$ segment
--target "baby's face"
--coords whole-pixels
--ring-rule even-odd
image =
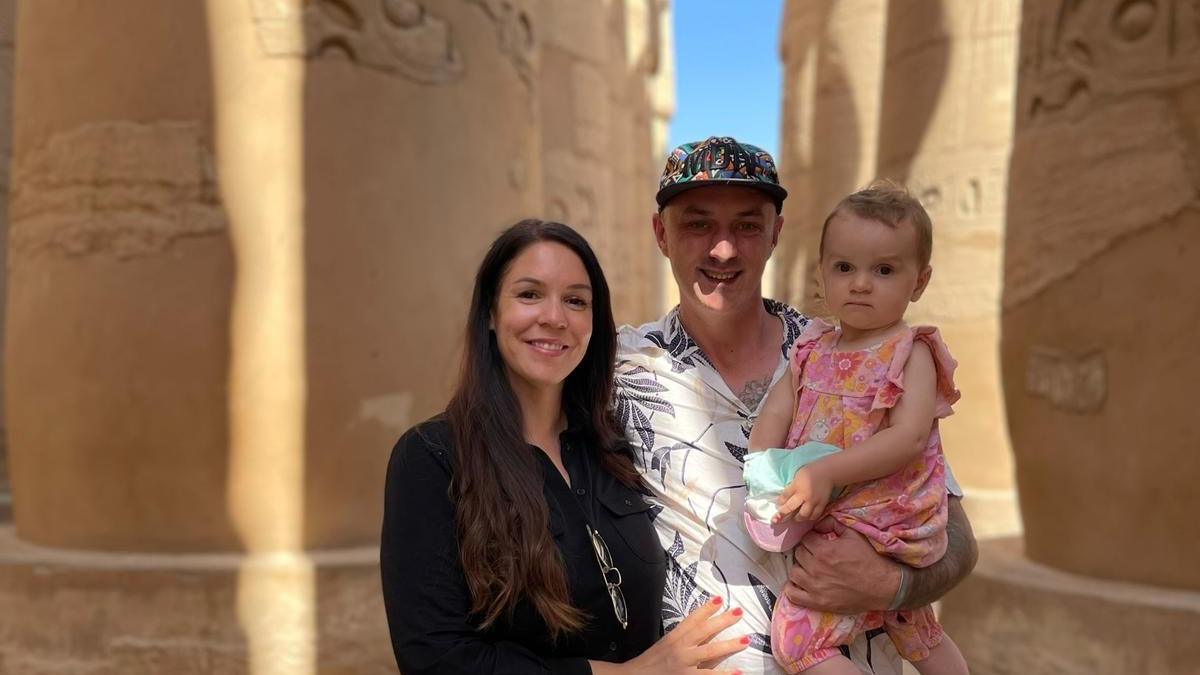
[[[916,228],[907,222],[896,227],[849,212],[841,212],[831,221],[825,235],[821,271],[826,304],[834,315],[845,325],[864,331],[889,327],[902,319],[908,303],[919,298],[929,278],[929,267],[921,265],[918,253],[918,239]]]

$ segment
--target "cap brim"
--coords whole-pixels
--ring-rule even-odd
[[[752,188],[765,193],[773,199],[780,207],[788,194],[784,188],[778,185],[750,179],[710,179],[712,180],[692,181],[672,184],[660,189],[656,195],[656,202],[660,208],[665,206],[668,201],[683,192],[699,188],[720,185],[726,185]]]

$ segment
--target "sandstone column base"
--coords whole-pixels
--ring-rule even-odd
[[[250,673],[251,647],[248,636],[268,622],[268,666],[254,672],[292,672],[324,675],[395,674],[379,582],[377,551],[374,547],[316,552],[294,557],[254,557],[241,554],[115,554],[41,548],[18,540],[10,524],[0,529],[0,674],[49,675]],[[315,617],[305,641],[287,642],[296,617]],[[252,578],[257,590],[238,589]]]
[[[964,495],[962,505],[969,519],[974,534],[977,539],[1018,536],[1023,531],[1017,494],[1015,490],[963,487]]]
[[[940,615],[943,625],[963,651],[973,675],[1091,675],[1143,673],[1164,675],[1194,673],[1200,665],[1200,593],[1090,578],[1062,572],[1025,559],[1021,538],[1007,538],[980,542],[980,559],[974,574],[943,600]],[[1120,532],[1114,532],[1112,556],[1154,555],[1146,551],[1122,550]]]

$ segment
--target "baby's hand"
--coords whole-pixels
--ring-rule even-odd
[[[815,520],[821,517],[828,505],[833,487],[831,480],[820,468],[820,462],[816,462],[798,470],[792,480],[779,498],[779,509],[772,522],[776,523],[794,513],[795,520]]]

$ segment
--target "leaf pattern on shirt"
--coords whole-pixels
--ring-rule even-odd
[[[748,579],[756,597],[767,616],[771,616],[778,597],[759,579],[751,573],[747,572]],[[750,647],[757,649],[767,654],[771,654],[771,643],[769,634],[759,633],[752,633],[750,637]]]
[[[683,329],[678,316],[678,308],[674,308],[668,315],[665,332],[656,330],[647,332],[642,336],[651,343],[668,352],[673,361],[672,368],[673,372],[680,373],[690,368],[696,367],[697,363],[702,363],[711,367],[712,363],[692,338]]]
[[[629,361],[620,361],[615,376],[615,415],[619,425],[636,433],[642,442],[644,450],[653,449],[656,435],[651,420],[656,411],[675,417],[675,407],[659,394],[669,390],[666,386],[657,381],[655,374],[641,366],[630,367]]]
[[[650,504],[650,508],[648,512],[650,520],[653,523],[657,518],[660,513],[664,510],[664,506],[656,501],[652,500],[649,500]]]
[[[744,458],[747,452],[747,448],[742,446],[735,445],[728,442],[724,442],[725,447],[734,458],[740,463],[744,463]]]
[[[781,302],[771,299],[764,299],[764,304],[768,312],[782,318],[785,326],[785,337],[781,348],[783,354],[786,358],[789,351],[796,338],[800,335],[808,323],[808,318],[802,315],[791,307]]]
[[[650,471],[657,471],[660,485],[665,485],[666,475],[670,468],[672,455],[676,451],[681,450],[691,447],[686,443],[676,443],[671,445],[659,447],[652,452],[649,465]]]
[[[668,560],[662,615],[664,630],[669,633],[686,616],[709,601],[711,595],[697,586],[696,578],[699,561],[693,562],[685,567],[677,559],[684,549],[681,535],[676,531],[672,546],[667,550]]]
[[[749,440],[753,424],[757,418],[757,413],[749,414],[739,409],[737,413],[741,421],[740,430],[744,439]]]

